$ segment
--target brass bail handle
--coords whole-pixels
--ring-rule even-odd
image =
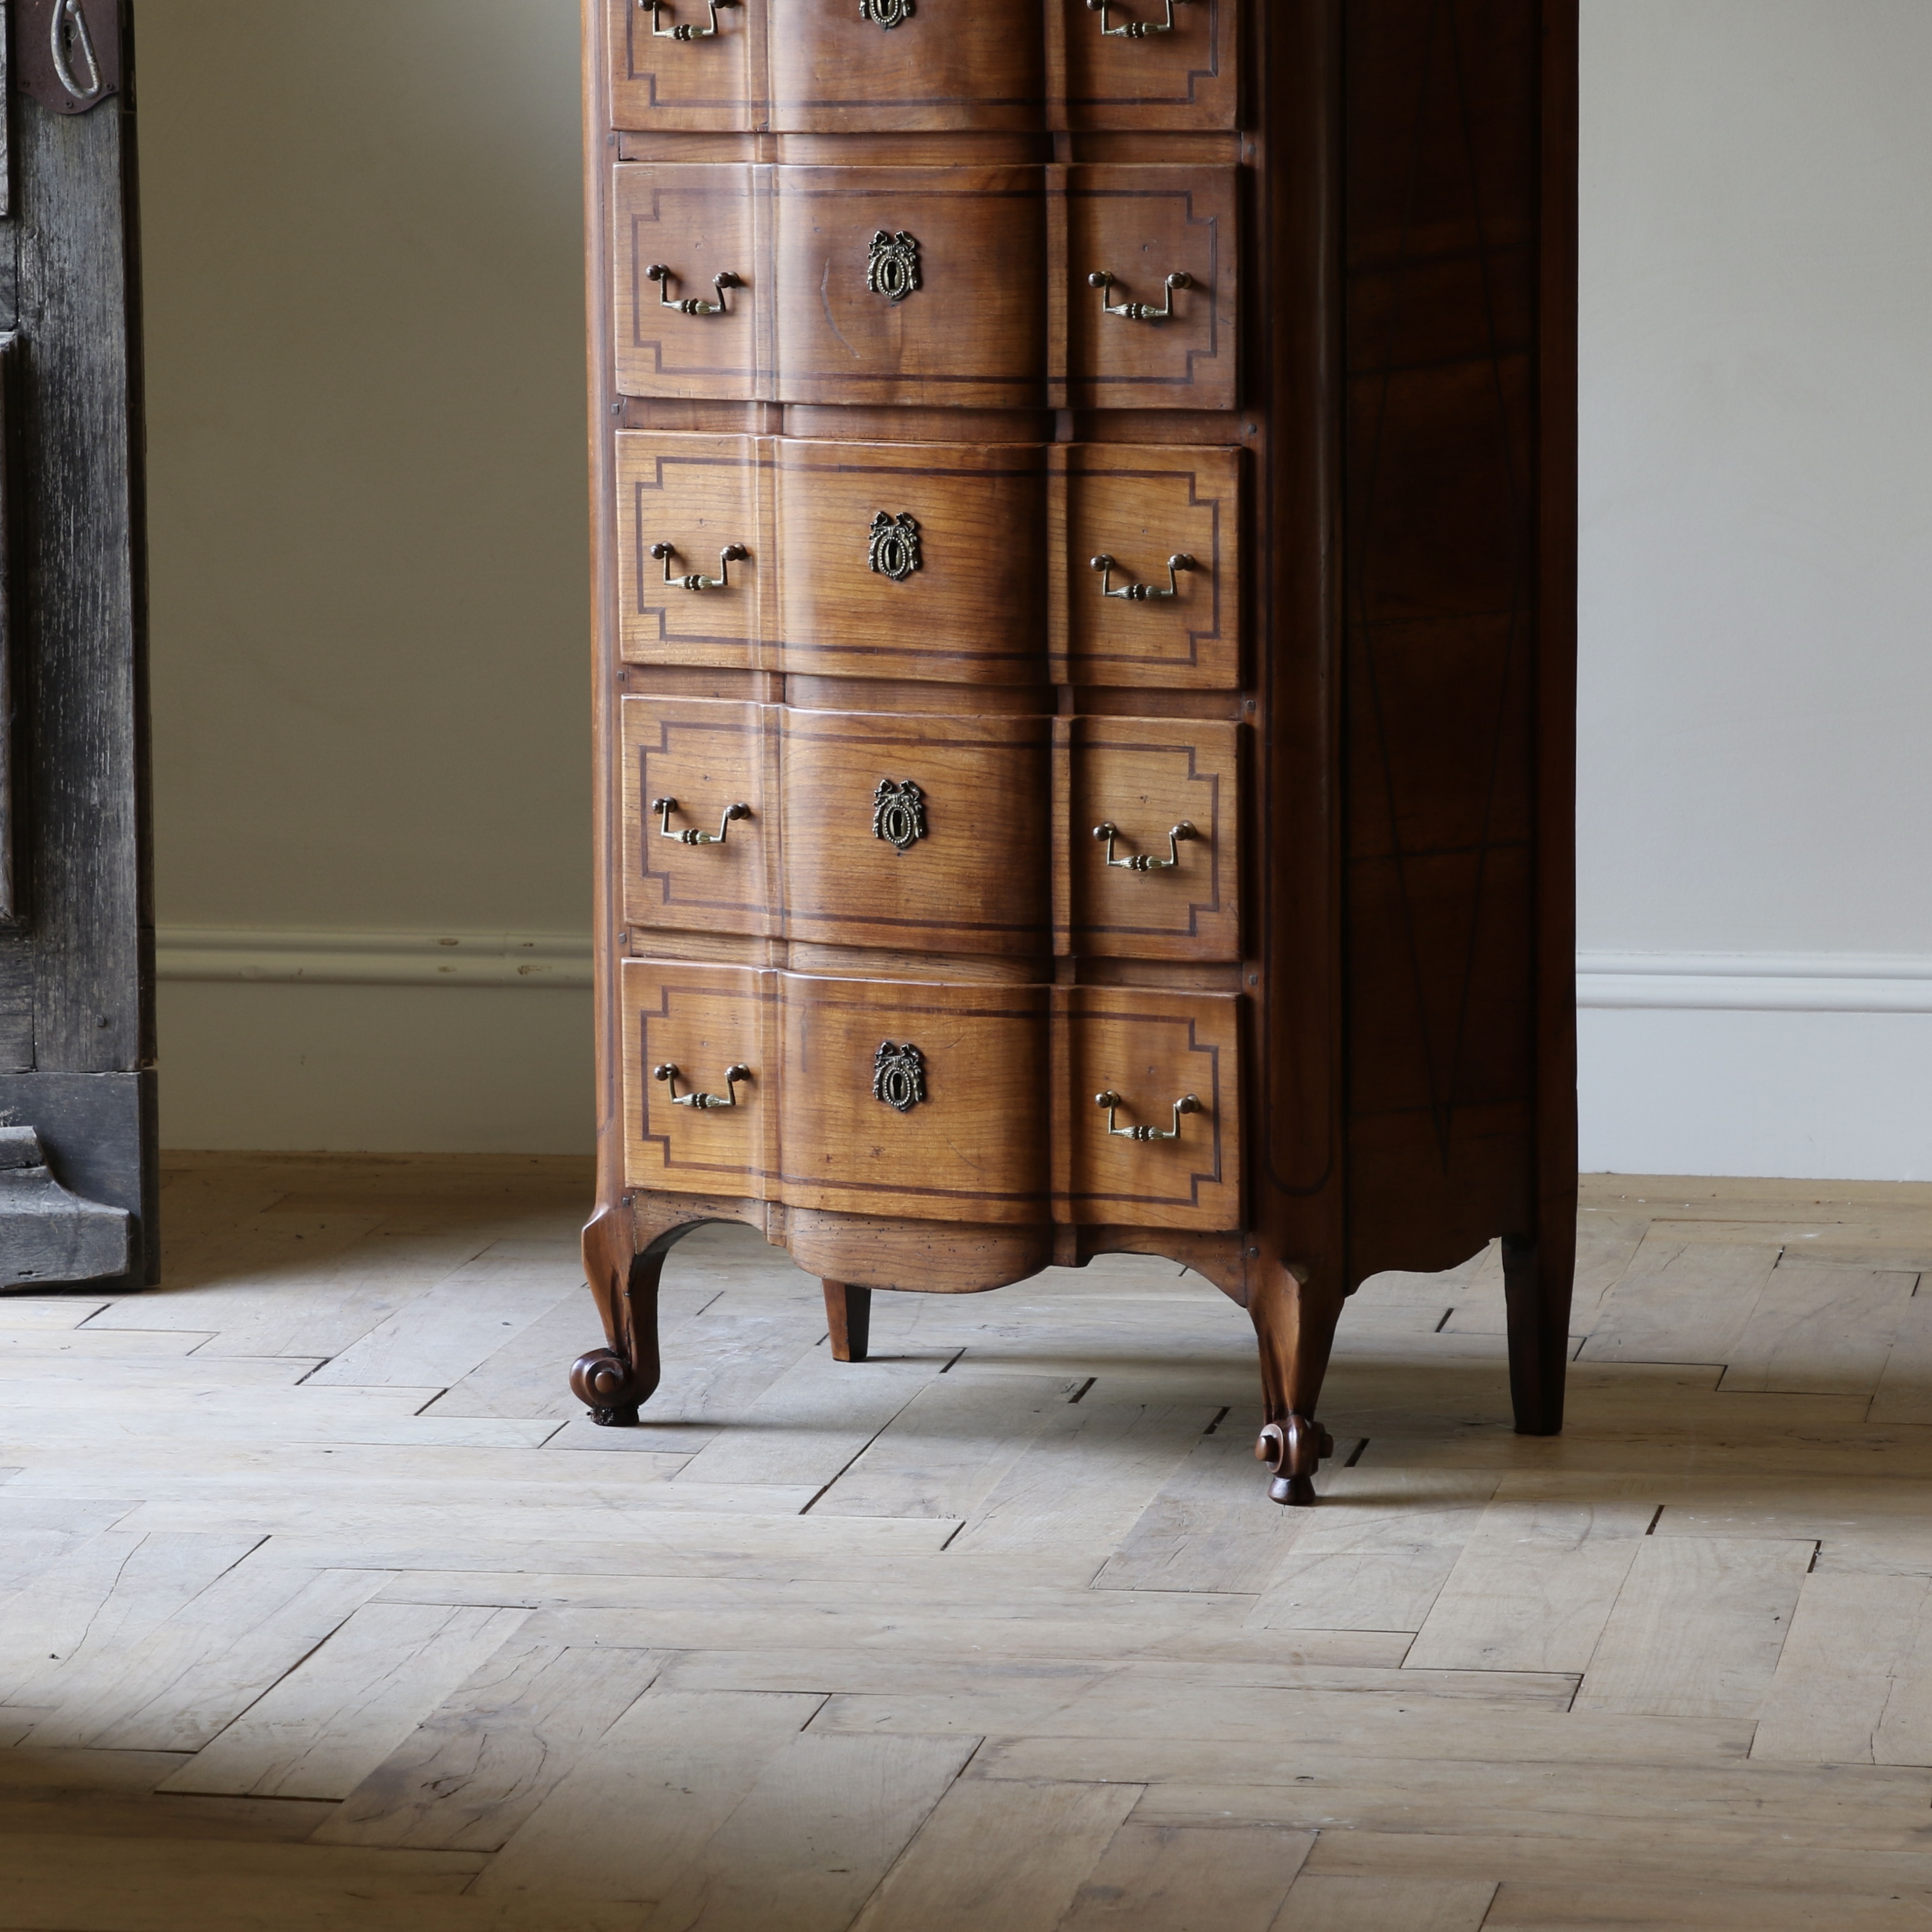
[[[1106,866],[1143,873],[1176,868],[1178,862],[1178,846],[1180,842],[1198,840],[1202,836],[1190,822],[1183,821],[1172,827],[1168,833],[1169,853],[1165,859],[1148,854],[1136,854],[1124,858],[1114,856],[1114,842],[1123,836],[1114,822],[1106,820],[1092,829],[1094,839],[1105,842]]]
[[[1165,590],[1154,584],[1136,581],[1114,588],[1111,581],[1112,572],[1123,567],[1109,554],[1096,555],[1090,560],[1090,567],[1102,575],[1102,596],[1130,601],[1173,598],[1178,596],[1177,573],[1196,571],[1200,567],[1192,554],[1175,554],[1166,560],[1169,583]]]
[[[648,554],[663,562],[663,582],[690,592],[730,589],[729,567],[732,562],[748,560],[752,553],[742,544],[727,544],[719,553],[718,574],[715,578],[698,573],[674,574],[670,565],[680,555],[675,546],[664,542],[652,544]]]
[[[1171,1141],[1180,1138],[1181,1117],[1202,1111],[1198,1098],[1190,1094],[1172,1102],[1172,1126],[1165,1130],[1148,1124],[1121,1128],[1116,1124],[1116,1111],[1127,1103],[1118,1093],[1110,1090],[1095,1096],[1095,1105],[1107,1110],[1107,1131],[1109,1134],[1137,1142]]]
[[[729,313],[724,292],[730,289],[744,286],[742,278],[734,272],[723,271],[712,278],[712,286],[718,299],[712,303],[694,298],[674,298],[669,292],[670,284],[680,278],[667,264],[655,263],[647,266],[646,277],[660,285],[660,306],[690,316],[710,316]]]
[[[670,0],[639,0],[640,5],[648,8],[652,17],[652,36],[671,38],[682,42],[716,37],[718,34],[718,13],[720,8],[735,8],[742,4],[742,0],[709,0],[709,22],[702,27],[694,24],[676,24],[668,28],[662,23],[662,15],[668,10]]]
[[[1145,22],[1130,20],[1117,26],[1108,24],[1109,12],[1119,8],[1119,0],[1086,0],[1088,10],[1100,14],[1102,35],[1136,40],[1174,31],[1174,8],[1178,0],[1166,0],[1165,20],[1157,22]]]
[[[728,1091],[724,1097],[696,1090],[681,1095],[676,1090],[682,1072],[675,1064],[664,1063],[653,1069],[653,1078],[669,1084],[672,1103],[703,1111],[733,1108],[740,1106],[734,1089],[738,1083],[751,1082],[753,1077],[750,1068],[741,1064],[728,1067],[724,1076]]]
[[[752,807],[742,802],[730,803],[723,809],[718,831],[715,835],[705,832],[694,827],[673,831],[669,824],[670,814],[679,809],[679,802],[675,797],[661,797],[651,801],[650,810],[660,817],[660,836],[688,846],[726,844],[730,823],[752,818]]]
[[[1170,273],[1165,279],[1166,296],[1163,305],[1157,308],[1148,304],[1130,302],[1116,304],[1108,302],[1108,295],[1118,279],[1108,272],[1096,272],[1088,274],[1088,286],[1102,291],[1103,314],[1136,322],[1161,322],[1172,318],[1174,313],[1172,296],[1175,290],[1190,289],[1194,286],[1192,276],[1184,271]]]

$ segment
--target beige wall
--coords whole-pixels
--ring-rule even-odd
[[[158,902],[165,969],[170,928],[224,928],[242,952],[280,934],[588,933],[590,860],[580,130],[576,0],[139,0],[138,17],[148,397]],[[590,1144],[590,996],[580,987],[262,985],[164,977],[160,1011],[164,1140],[176,1146],[568,1150]]]

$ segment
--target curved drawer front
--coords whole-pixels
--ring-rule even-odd
[[[1048,86],[1054,127],[1071,130],[1228,129],[1237,124],[1238,10],[1234,0],[1111,0],[1102,16],[1085,0],[1046,0],[1049,45]],[[1135,25],[1150,31],[1130,32]]]
[[[1054,681],[1098,686],[1171,686],[1232,690],[1239,688],[1242,608],[1240,451],[1226,448],[1085,444],[1064,447],[1064,475],[1054,493]]]
[[[957,0],[842,0],[836,5],[765,0],[604,0],[610,50],[612,124],[622,129],[700,131],[986,130],[1232,128],[1236,121],[1237,6],[1228,0],[1110,0],[1103,13],[1082,0],[973,0],[968,13]]]
[[[1236,171],[1234,168],[1103,164],[1056,170],[1064,182],[1064,250],[1054,263],[1064,323],[1053,328],[1053,398],[1056,404],[1085,408],[1231,409],[1238,400],[1236,342],[1238,236]]]
[[[766,802],[777,790],[766,778],[776,754],[767,706],[718,700],[627,697],[622,700],[623,916],[630,926],[773,936],[782,929],[776,889],[777,824]]]
[[[1042,400],[1048,305],[1045,170],[1034,166],[884,168],[787,166],[774,169],[774,297],[777,314],[777,398],[785,402],[1011,408],[1035,407]]]
[[[1228,722],[1078,717],[1057,720],[1056,818],[1064,831],[1056,913],[1056,950],[1065,954],[1198,961],[1234,961],[1240,958],[1239,726]]]
[[[1049,722],[1047,718],[854,714],[794,710],[782,712],[785,933],[795,939],[830,944],[1008,956],[1043,955],[1048,948]]]
[[[1036,445],[861,445],[785,440],[773,446],[782,590],[776,628],[784,670],[815,674],[928,678],[949,682],[1041,682],[1046,679],[1048,521],[1046,451]]]
[[[883,1216],[979,1222],[1043,1222],[1049,1219],[1047,1084],[1051,1078],[1047,987],[932,984],[782,976],[781,1195],[790,1205]]]
[[[767,1196],[778,1113],[775,975],[742,968],[627,959],[621,966],[617,993],[623,1028],[622,1081],[626,1184],[676,1192],[758,1198]]]
[[[1056,990],[1054,1080],[1068,1109],[1064,1130],[1055,1137],[1054,1218],[1072,1223],[1226,1230],[1241,1226],[1238,996],[1084,986]]]
[[[1028,130],[1045,124],[1045,50],[1039,0],[972,0],[966,9],[956,0],[841,0],[835,5],[800,6],[794,0],[777,0],[768,32],[770,124],[774,130],[806,131],[950,130]]]
[[[776,575],[770,543],[770,492],[761,467],[760,439],[650,434],[621,434],[616,437],[615,542],[618,573],[620,649],[627,662],[751,668],[763,665],[768,585]]]

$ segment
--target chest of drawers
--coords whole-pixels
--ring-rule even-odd
[[[602,1422],[631,1422],[657,1383],[657,1277],[676,1240],[707,1220],[746,1221],[824,1281],[836,1354],[862,1360],[872,1291],[982,1291],[1111,1251],[1162,1254],[1193,1268],[1249,1311],[1260,1347],[1262,1456],[1276,1501],[1312,1500],[1322,1376],[1348,1294],[1374,1272],[1448,1268],[1502,1236],[1517,1427],[1559,1427],[1574,1238],[1574,0],[589,0],[586,8],[598,772],[600,1192],[584,1255],[609,1343],[576,1364],[572,1384]]]

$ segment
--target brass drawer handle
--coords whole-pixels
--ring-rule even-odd
[[[695,1090],[681,1095],[676,1092],[677,1082],[682,1076],[676,1064],[665,1063],[653,1069],[653,1078],[669,1084],[672,1103],[703,1111],[737,1107],[740,1104],[736,1097],[735,1088],[739,1082],[749,1082],[753,1078],[750,1068],[742,1064],[734,1064],[726,1070],[724,1078],[728,1091],[725,1097]]]
[[[1117,1109],[1126,1104],[1121,1096],[1111,1090],[1095,1096],[1095,1104],[1108,1110],[1107,1132],[1111,1135],[1138,1142],[1177,1140],[1180,1136],[1181,1117],[1202,1111],[1197,1097],[1189,1094],[1173,1102],[1173,1124],[1170,1129],[1163,1130],[1148,1124],[1121,1128],[1114,1123]]]
[[[663,582],[690,592],[730,589],[728,572],[730,562],[748,560],[751,554],[747,548],[740,544],[729,544],[720,550],[719,574],[714,578],[699,574],[674,575],[670,564],[680,554],[674,546],[660,542],[650,546],[650,556],[663,561]]]
[[[713,278],[712,285],[718,296],[716,302],[708,302],[698,298],[672,298],[668,292],[670,284],[677,278],[674,271],[664,264],[656,263],[646,266],[646,278],[660,284],[660,305],[681,314],[693,316],[709,316],[729,313],[724,293],[728,290],[744,286],[742,278],[734,272],[724,271]]]
[[[1089,286],[1102,291],[1103,314],[1138,322],[1160,322],[1173,317],[1172,292],[1193,287],[1193,278],[1185,272],[1175,272],[1165,278],[1166,293],[1163,306],[1157,308],[1148,304],[1132,302],[1113,304],[1106,298],[1116,279],[1110,272],[1096,272],[1088,276]]]
[[[1122,836],[1114,823],[1108,820],[1094,827],[1092,836],[1097,840],[1104,840],[1106,848],[1106,862],[1108,866],[1143,872],[1172,868],[1178,866],[1178,843],[1199,839],[1202,836],[1190,822],[1184,821],[1169,830],[1169,855],[1164,859],[1147,854],[1133,854],[1124,858],[1116,858],[1114,850],[1115,840]]]
[[[709,25],[702,27],[690,24],[675,25],[668,28],[662,24],[661,16],[669,4],[669,0],[639,0],[640,5],[647,7],[652,16],[652,33],[653,37],[672,38],[681,41],[688,41],[717,36],[719,32],[717,15],[720,7],[734,8],[742,4],[742,0],[709,0]]]
[[[674,831],[668,824],[671,813],[679,809],[679,802],[675,797],[662,797],[652,801],[649,809],[660,816],[660,836],[689,846],[727,844],[730,824],[752,818],[753,814],[749,806],[742,802],[732,803],[724,808],[718,833],[712,835],[693,828]]]
[[[1174,31],[1174,8],[1177,0],[1166,0],[1165,20],[1159,22],[1146,22],[1130,20],[1117,27],[1108,25],[1108,11],[1119,4],[1119,0],[1087,0],[1088,8],[1101,16],[1101,31],[1103,36],[1138,39]]]
[[[1196,559],[1188,554],[1175,554],[1166,560],[1170,584],[1165,590],[1148,583],[1133,582],[1114,589],[1111,584],[1112,572],[1121,567],[1112,556],[1103,554],[1090,559],[1090,568],[1102,574],[1102,596],[1131,601],[1172,598],[1178,596],[1177,572],[1196,571],[1199,567]]]

